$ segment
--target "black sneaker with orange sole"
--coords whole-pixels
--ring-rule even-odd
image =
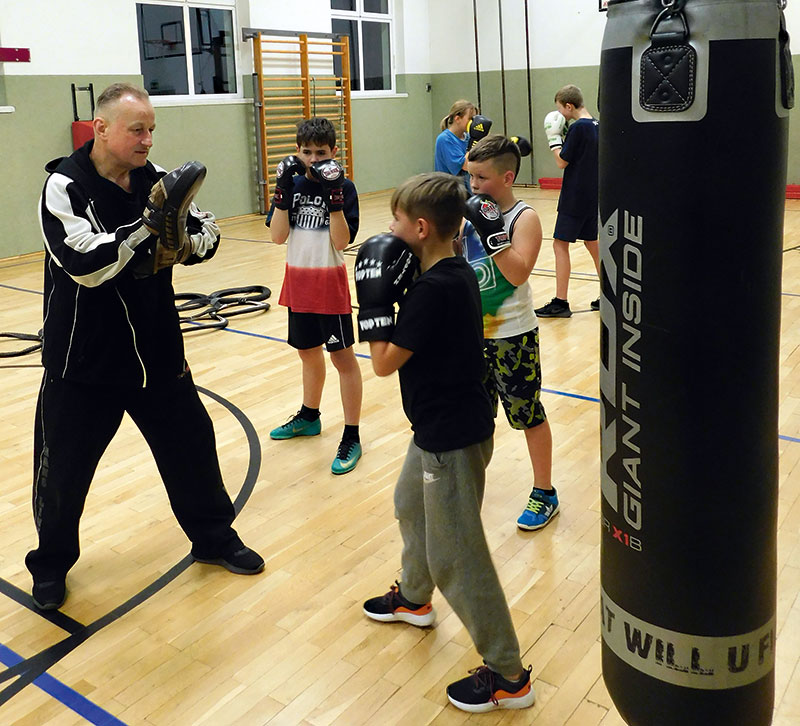
[[[399,581],[395,583],[385,595],[369,599],[364,603],[363,610],[366,615],[374,620],[382,622],[404,622],[420,627],[430,626],[435,620],[436,614],[435,610],[430,602],[422,604],[413,603],[402,596]]]
[[[470,670],[470,675],[449,685],[447,689],[447,695],[450,702],[459,709],[474,713],[481,713],[501,709],[522,709],[532,706],[535,701],[535,695],[530,679],[531,666],[524,670],[521,678],[516,681],[510,681],[484,664],[483,666]]]

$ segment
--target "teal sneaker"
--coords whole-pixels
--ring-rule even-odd
[[[319,435],[321,431],[321,418],[310,421],[300,417],[299,412],[295,415],[284,424],[272,430],[269,435],[272,440],[281,440],[290,439],[299,436],[310,436]]]
[[[559,503],[555,488],[552,495],[546,495],[541,490],[534,488],[531,493],[527,506],[517,521],[518,528],[526,530],[537,530],[546,526],[559,511]]]
[[[332,473],[337,475],[348,473],[354,469],[362,454],[362,449],[359,442],[342,440],[337,451],[336,457],[333,461],[331,468]]]

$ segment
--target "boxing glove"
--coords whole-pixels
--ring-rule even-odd
[[[565,134],[566,118],[558,111],[552,111],[545,116],[544,123],[544,129],[549,146],[551,150],[561,147],[563,144]]]
[[[531,144],[525,137],[519,136],[510,136],[510,140],[516,144],[519,150],[521,157],[525,157],[531,154],[532,150]]]
[[[376,340],[390,340],[394,325],[394,303],[400,300],[411,283],[418,268],[418,261],[404,241],[392,234],[384,233],[369,238],[360,248],[357,254],[354,271],[356,294],[359,306],[357,321],[360,342]]]
[[[305,165],[301,159],[293,154],[284,158],[278,165],[276,169],[276,185],[273,199],[274,207],[278,209],[287,210],[291,209],[292,199],[292,193],[294,185],[294,175],[305,175]]]
[[[492,126],[492,120],[482,115],[474,115],[467,124],[467,131],[469,139],[467,150],[469,151],[474,145],[488,134]]]
[[[511,242],[505,229],[502,214],[497,204],[489,195],[481,194],[472,195],[467,201],[465,216],[473,225],[488,256],[491,257],[510,247]]]
[[[322,185],[324,191],[329,212],[342,211],[344,205],[343,184],[345,177],[344,169],[335,159],[327,159],[325,160],[316,162],[311,165],[310,170],[311,176]]]

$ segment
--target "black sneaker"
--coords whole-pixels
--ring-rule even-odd
[[[471,670],[470,675],[447,686],[447,695],[450,702],[459,709],[474,713],[481,713],[499,709],[520,709],[532,706],[535,700],[535,695],[530,678],[531,666],[524,670],[521,678],[517,681],[509,681],[485,665]]]
[[[382,596],[369,599],[364,603],[363,610],[366,615],[372,619],[382,622],[393,622],[402,621],[420,627],[427,627],[435,621],[436,613],[431,603],[419,604],[408,601],[401,595],[399,583],[395,582],[388,593]]]
[[[203,558],[193,555],[194,560],[201,563],[219,565],[236,574],[251,575],[257,574],[263,571],[265,567],[265,563],[262,557],[256,552],[245,546],[245,547],[225,556],[216,558]]]
[[[67,593],[64,579],[56,581],[34,582],[32,590],[32,597],[34,605],[41,610],[55,610],[60,608],[66,600]]]
[[[568,302],[564,300],[554,297],[549,303],[542,307],[535,310],[535,312],[538,317],[549,318],[557,317],[562,318],[567,318],[571,317],[572,313]]]
[[[599,298],[591,302],[590,306],[592,311],[599,311],[600,307],[600,300]]]

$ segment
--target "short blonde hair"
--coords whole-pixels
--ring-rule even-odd
[[[411,218],[421,218],[425,219],[435,228],[438,235],[444,239],[454,237],[458,231],[465,212],[466,191],[463,181],[458,177],[441,172],[430,172],[416,175],[408,179],[395,189],[391,201],[391,210],[394,214],[398,209]]]
[[[440,126],[441,131],[443,131],[452,124],[456,116],[461,116],[470,111],[471,110],[477,112],[477,108],[470,102],[464,99],[460,99],[453,103],[447,116],[442,119]]]
[[[568,84],[557,91],[554,98],[555,102],[564,105],[568,103],[572,104],[576,108],[582,108],[584,104],[584,101],[581,89],[574,85]]]

